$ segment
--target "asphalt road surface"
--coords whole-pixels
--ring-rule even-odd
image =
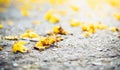
[[[120,27],[120,21],[117,20],[111,15],[115,12],[119,10],[114,8],[108,5],[104,5],[101,10],[95,10],[93,11],[87,4],[85,0],[80,0],[81,2],[74,3],[80,7],[80,11],[76,13],[67,7],[69,6],[65,4],[63,5],[53,6],[57,10],[62,9],[67,11],[67,14],[64,16],[57,15],[60,17],[60,22],[57,24],[51,24],[47,21],[44,18],[44,16],[45,12],[49,10],[52,6],[46,3],[38,6],[40,6],[42,10],[40,11],[37,9],[30,11],[30,16],[26,17],[25,17],[20,14],[20,10],[15,7],[13,3],[7,11],[8,12],[0,13],[0,21],[4,22],[4,26],[1,30],[0,28],[0,34],[2,37],[5,36],[10,36],[23,34],[27,29],[32,29],[41,36],[45,35],[47,30],[51,30],[54,25],[61,25],[65,30],[69,31],[74,34],[72,35],[63,35],[61,36],[65,39],[62,41],[58,42],[59,48],[55,47],[57,46],[52,46],[52,47],[41,52],[33,48],[36,42],[33,42],[26,40],[29,43],[25,46],[31,50],[29,53],[24,54],[20,53],[14,54],[11,50],[14,41],[4,40],[0,43],[0,45],[4,45],[2,51],[0,51],[0,70],[49,70],[120,70],[120,38],[118,38],[118,35],[120,35],[120,32],[113,32],[107,29],[103,30],[98,30],[96,33],[89,37],[85,37],[81,34],[83,34],[81,27],[71,27],[69,24],[69,20],[74,18],[87,23],[95,23],[100,21],[101,22],[109,27],[113,26],[118,27]],[[7,20],[11,20],[14,24],[13,26],[8,25]],[[36,20],[41,22],[41,24],[36,25],[31,22],[36,21]]]

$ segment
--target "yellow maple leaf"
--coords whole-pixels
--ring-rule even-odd
[[[12,48],[12,52],[16,53],[18,52],[25,53],[23,52],[28,52],[29,51],[24,45],[27,43],[23,41],[17,41],[19,42],[15,42]]]

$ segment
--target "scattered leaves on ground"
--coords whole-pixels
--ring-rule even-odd
[[[63,40],[60,36],[54,35],[52,35],[47,37],[43,37],[38,41],[40,42],[37,42],[34,48],[40,50],[40,51],[50,47],[51,45],[62,40]]]

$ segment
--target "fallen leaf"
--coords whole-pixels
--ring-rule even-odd
[[[5,39],[8,40],[18,40],[20,38],[17,36],[5,36]]]
[[[24,34],[21,34],[20,38],[40,38],[40,36],[36,33],[31,30],[27,30]]]
[[[118,30],[118,28],[114,27],[110,27],[109,30],[111,30],[113,32],[117,32]]]
[[[59,34],[64,35],[68,34],[68,32],[64,30],[61,26],[54,26],[52,31],[51,31],[47,33],[51,35],[52,34]]]
[[[24,45],[27,43],[23,41],[17,41],[19,42],[15,42],[12,48],[12,52],[17,53],[17,52],[24,53],[29,51],[28,48],[27,49]]]
[[[52,17],[51,15],[51,18],[49,20],[50,23],[58,23],[60,21],[59,18],[53,15]]]
[[[48,10],[45,14],[44,18],[47,20],[49,20],[55,12],[52,8],[51,10]]]

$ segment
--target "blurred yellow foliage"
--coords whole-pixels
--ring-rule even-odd
[[[32,22],[32,23],[36,25],[41,24],[41,22],[37,20]]]
[[[80,26],[81,22],[75,19],[71,19],[70,21],[70,25],[73,27]]]
[[[50,23],[58,23],[59,22],[59,18],[53,15],[52,17],[51,15],[51,18],[49,20]]]
[[[21,14],[26,17],[30,15],[30,13],[26,10],[28,9],[23,9],[25,8],[21,9]]]
[[[47,20],[49,20],[55,12],[53,9],[52,10],[48,10],[45,14],[44,18]]]
[[[78,12],[80,8],[78,6],[72,5],[70,7],[73,11]]]
[[[109,29],[113,32],[117,32],[118,30],[118,28],[114,27],[110,27]]]
[[[59,22],[59,18],[58,17],[53,14],[55,14],[55,10],[51,9],[53,10],[48,10],[45,14],[44,18],[50,22],[51,23],[58,23]]]
[[[107,28],[107,25],[101,24],[103,23],[99,23],[94,26],[98,29],[101,29],[102,30]]]
[[[118,14],[114,14],[113,16],[118,20],[120,20],[120,13]]]
[[[57,12],[61,15],[66,15],[67,14],[66,10],[60,10]]]
[[[109,4],[115,7],[120,7],[120,0],[106,0]]]
[[[3,24],[0,24],[0,29],[4,28],[3,27]]]
[[[48,0],[49,3],[53,5],[56,5],[63,4],[68,0]]]
[[[120,7],[120,0],[87,0],[89,5],[93,8],[95,8],[97,6],[103,6],[103,4],[109,4],[114,7]]]
[[[87,37],[92,35],[92,33],[88,32],[86,32],[82,34],[84,35],[82,36]]]

